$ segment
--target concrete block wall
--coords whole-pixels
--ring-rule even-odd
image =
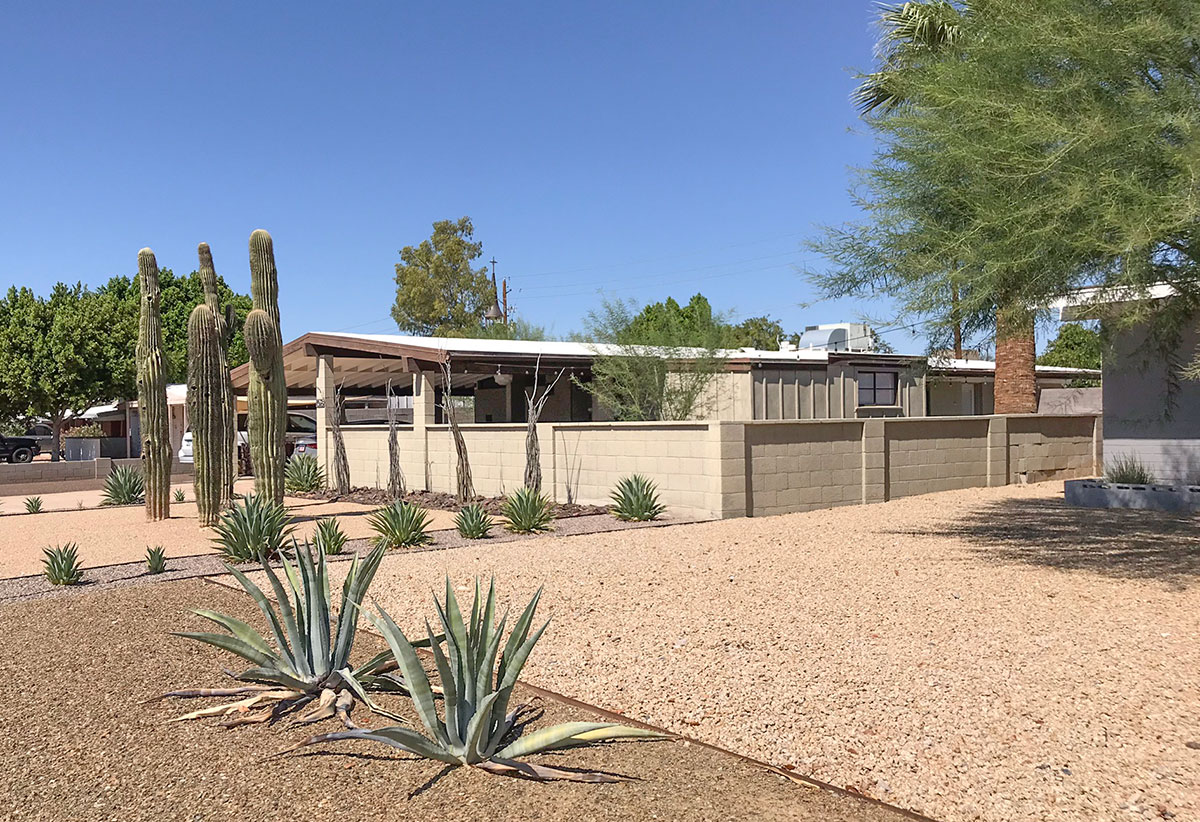
[[[796,422],[754,422],[745,424],[746,474],[746,508],[757,516],[810,510],[863,502],[863,421],[826,422],[818,423]]]
[[[988,485],[988,433],[991,418],[897,418],[884,421],[886,449],[886,499],[892,499],[926,493]]]
[[[489,496],[503,495],[524,485],[526,424],[472,424],[459,426],[467,447],[474,487],[478,494]],[[456,472],[457,454],[448,425],[436,425],[428,428],[430,490],[452,492],[456,490]],[[543,454],[543,476],[546,476],[546,451],[549,445],[542,439],[539,444]]]

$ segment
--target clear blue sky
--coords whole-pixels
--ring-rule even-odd
[[[886,305],[848,301],[801,307],[815,296],[796,268],[822,263],[802,246],[821,224],[850,219],[847,167],[867,163],[872,146],[848,101],[854,70],[869,67],[873,40],[873,2],[484,3],[291,3],[268,10],[261,3],[26,3],[7,8],[0,59],[0,285],[27,284],[44,293],[57,279],[95,284],[135,269],[138,248],[152,246],[161,266],[191,272],[199,240],[211,243],[218,272],[238,290],[248,291],[247,239],[253,228],[266,228],[275,236],[285,340],[311,330],[396,331],[389,317],[398,249],[428,237],[433,220],[470,215],[486,254],[512,282],[515,309],[559,335],[577,329],[599,291],[644,302],[702,292],[738,317],[769,313],[791,330],[807,324],[887,315]],[[922,342],[903,333],[888,335],[901,350],[921,351]]]

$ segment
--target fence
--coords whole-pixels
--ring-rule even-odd
[[[658,484],[664,503],[687,514],[718,517],[759,516],[874,502],[943,490],[1092,475],[1102,470],[1100,420],[1097,416],[1015,415],[815,421],[543,423],[538,425],[544,490],[557,501],[604,504],[618,479],[633,473],[644,473]],[[503,424],[461,425],[478,494],[505,494],[523,485],[526,426]],[[409,488],[453,492],[455,485],[455,452],[447,425],[408,425],[398,429],[401,462]],[[385,487],[388,476],[387,426],[348,426],[343,429],[353,486]],[[327,436],[318,452],[328,461],[333,441]]]

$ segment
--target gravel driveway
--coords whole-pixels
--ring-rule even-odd
[[[1148,512],[1072,510],[1061,504],[1061,483],[949,492],[876,505],[599,535],[487,545],[389,558],[372,592],[405,625],[429,615],[429,590],[448,571],[464,594],[472,574],[495,575],[516,606],[544,584],[543,608],[554,621],[526,670],[529,682],[947,820],[1199,818],[1200,809],[1200,535],[1195,520]]]

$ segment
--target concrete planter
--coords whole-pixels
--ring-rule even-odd
[[[1067,480],[1064,485],[1066,501],[1074,506],[1097,508],[1120,508],[1186,512],[1200,511],[1200,487],[1188,485],[1153,484],[1149,485],[1114,483],[1096,479]]]
[[[101,456],[100,451],[101,438],[64,437],[64,456],[67,461],[84,461],[95,460]]]

